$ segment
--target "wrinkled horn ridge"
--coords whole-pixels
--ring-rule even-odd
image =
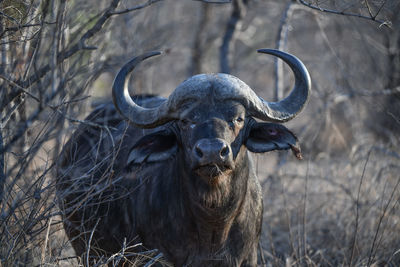
[[[278,50],[272,49],[259,49],[258,52],[261,53],[270,54],[276,56],[280,58],[286,63],[287,63],[293,72],[295,77],[295,84],[289,96],[280,101],[276,102],[268,102],[260,98],[263,103],[264,107],[264,111],[263,112],[266,120],[271,120],[277,122],[283,122],[288,121],[295,117],[305,106],[308,100],[311,93],[311,79],[309,74],[306,68],[302,62],[296,57],[292,55]],[[260,119],[263,119],[258,116]]]
[[[167,101],[164,101],[159,107],[153,108],[145,108],[138,105],[133,101],[129,94],[128,87],[129,75],[139,63],[148,58],[161,54],[161,52],[155,51],[148,52],[134,58],[123,66],[115,78],[112,88],[113,102],[118,111],[127,119],[136,126],[144,128],[152,128],[165,123],[168,121],[173,119],[168,116]]]

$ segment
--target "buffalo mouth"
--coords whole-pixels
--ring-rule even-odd
[[[209,165],[203,165],[196,168],[194,170],[195,173],[208,183],[212,185],[219,183],[219,181],[225,177],[228,177],[232,170],[229,166],[223,165],[211,164],[207,164]]]

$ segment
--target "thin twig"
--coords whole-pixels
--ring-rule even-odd
[[[44,264],[45,257],[47,246],[48,243],[50,230],[52,222],[52,218],[51,216],[48,222],[48,226],[47,231],[45,236],[45,240],[43,244],[41,259],[42,265]]]
[[[6,179],[5,172],[5,153],[0,153],[0,206],[3,206],[3,193]],[[4,129],[0,128],[0,151],[3,151],[3,143],[4,145],[3,136],[3,130]],[[1,219],[1,215],[2,215],[0,211],[0,221]]]
[[[151,5],[157,2],[164,1],[162,0],[148,0],[146,3],[142,4],[129,8],[127,8],[123,10],[110,12],[113,15],[123,14],[138,10],[142,9]]]
[[[378,15],[386,3],[386,1],[383,1],[382,5],[379,7],[375,15],[372,14],[372,9],[368,1],[369,0],[365,0],[365,3],[369,14],[371,18],[375,19]]]
[[[359,205],[361,189],[365,175],[366,167],[369,161],[370,156],[373,149],[371,148],[368,153],[367,156],[367,158],[365,162],[360,180],[358,190],[356,202],[356,213],[355,224],[354,235],[352,245],[352,249],[351,253],[349,266],[352,266],[353,259],[355,251],[357,237],[358,233],[359,219]]]
[[[308,191],[308,184],[309,176],[310,162],[310,158],[307,163],[307,167],[305,180],[304,189],[303,211],[303,223],[302,228],[303,234],[303,252],[304,252],[303,256],[304,258],[307,257],[307,231],[306,227],[307,221],[307,211]]]
[[[15,104],[12,106],[4,117],[0,118],[0,130],[2,130],[5,128],[9,121],[18,110],[21,105],[24,101],[23,96],[21,96],[16,102],[15,100]],[[0,151],[2,151],[1,149]]]
[[[71,117],[65,114],[61,111],[59,109],[55,109],[58,113],[66,119],[72,122],[78,123],[89,126],[97,128],[104,129],[108,131],[110,131],[110,127],[112,129],[116,129],[105,125],[104,125],[96,123],[86,120],[82,120],[74,118]]]
[[[24,28],[38,27],[44,25],[42,24],[51,25],[56,24],[56,22],[43,22],[43,23],[25,24],[12,27],[6,27],[0,34],[0,39],[6,32],[13,31],[11,32],[19,31]]]
[[[202,2],[206,3],[219,4],[225,4],[230,3],[233,1],[231,0],[222,0],[218,1],[210,0],[191,0],[194,1]]]
[[[12,21],[17,24],[19,24],[18,20],[13,17],[8,15],[5,13],[0,11],[0,16],[4,17],[10,20],[11,21]]]
[[[8,151],[12,145],[16,142],[23,136],[27,129],[31,126],[34,121],[36,121],[43,110],[43,106],[45,105],[54,99],[60,92],[64,88],[65,84],[66,81],[60,81],[59,86],[56,92],[52,92],[51,94],[46,96],[44,100],[43,105],[39,106],[34,112],[32,112],[31,116],[25,120],[15,133],[11,139],[12,140],[9,140],[7,144],[2,147],[4,148],[0,150],[0,154],[1,153]]]
[[[372,15],[372,10],[369,4],[368,0],[365,0],[365,4],[367,8],[369,14],[371,18],[375,16]]]
[[[292,251],[294,254],[295,261],[296,260],[300,257],[297,256],[299,256],[295,248],[294,244],[294,239],[292,233],[292,227],[291,220],[287,204],[286,193],[285,187],[283,183],[281,183],[282,188],[283,206],[285,210],[285,213],[286,219],[288,223],[288,234],[291,252]],[[290,264],[289,266],[291,266]]]
[[[261,239],[258,243],[258,245],[261,261],[261,266],[266,266],[266,261],[264,255],[262,246],[261,241]]]
[[[86,261],[86,266],[90,266],[89,262],[90,250],[91,244],[95,229],[96,229],[98,224],[100,220],[100,218],[98,218],[95,225],[92,230],[90,234],[90,236],[88,242],[87,248]]]
[[[378,15],[379,14],[386,3],[386,1],[384,1],[380,7],[379,7],[377,12],[376,13],[374,17],[377,17]]]
[[[147,263],[143,266],[145,267],[149,267],[158,261],[163,255],[163,253],[160,253],[153,258]]]

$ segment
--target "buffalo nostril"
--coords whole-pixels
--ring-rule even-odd
[[[195,149],[195,154],[200,158],[204,157],[203,156],[203,153],[201,149],[200,148],[196,146]]]
[[[221,150],[220,153],[221,156],[224,157],[228,155],[229,154],[229,150],[228,146],[225,145]]]

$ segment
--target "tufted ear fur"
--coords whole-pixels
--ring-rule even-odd
[[[249,131],[245,144],[249,151],[257,153],[261,153],[270,151],[275,150],[284,150],[291,149],[293,153],[298,159],[302,159],[300,148],[297,138],[292,132],[282,125],[273,123],[254,123]]]
[[[129,154],[127,164],[140,164],[144,162],[158,162],[166,160],[172,157],[176,154],[177,148],[177,144],[175,135],[171,132],[164,130],[162,131],[156,132],[145,136],[140,139],[132,148]]]

